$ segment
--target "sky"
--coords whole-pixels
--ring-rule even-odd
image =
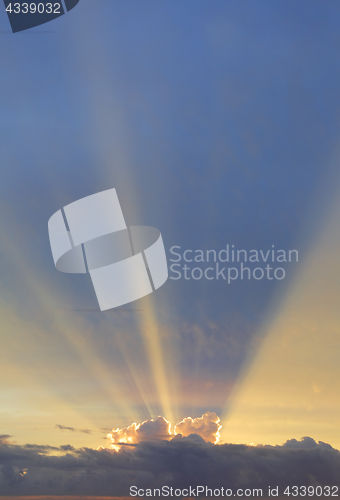
[[[204,461],[189,471],[176,469],[176,454],[212,457],[219,472],[207,471],[211,483],[221,481],[224,461],[242,454],[248,465],[239,464],[240,477],[232,484],[284,484],[276,478],[278,465],[258,464],[259,454],[272,464],[308,459],[311,469],[301,478],[312,476],[321,483],[338,478],[339,422],[339,301],[340,295],[339,232],[340,152],[339,35],[340,7],[336,1],[288,0],[284,2],[220,0],[142,0],[82,0],[70,13],[39,27],[13,34],[4,8],[0,10],[1,101],[0,264],[1,347],[0,352],[0,495],[128,495],[129,467],[138,464],[140,484],[160,484],[166,480],[166,456],[174,485],[198,476]],[[148,296],[117,309],[101,313],[89,275],[59,273],[54,266],[47,230],[48,219],[59,209],[76,200],[115,187],[127,224],[151,226],[160,229],[168,259],[169,279],[160,289]],[[245,277],[240,279],[241,262],[232,262],[232,250],[247,253]],[[110,467],[125,470],[124,476],[109,489]],[[270,264],[271,278],[255,279],[253,269]],[[209,271],[213,279],[195,279],[194,267]],[[224,252],[222,260],[206,259],[208,250]],[[201,255],[195,262],[185,262],[184,251],[189,258]],[[157,467],[157,456],[164,453],[164,462]],[[249,261],[256,249],[260,261]],[[326,470],[332,464],[328,477],[315,469]],[[286,477],[291,477],[290,468],[282,465]],[[41,480],[46,468],[49,472],[45,483]],[[228,248],[230,262],[223,262]]]

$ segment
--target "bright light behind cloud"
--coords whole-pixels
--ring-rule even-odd
[[[220,439],[220,431],[222,427],[220,424],[220,419],[215,413],[211,412],[207,412],[201,417],[193,419],[190,417],[185,418],[175,426],[175,434],[180,434],[183,436],[188,436],[191,434],[197,434],[201,436],[205,441],[212,442],[216,445]]]
[[[117,428],[112,430],[107,436],[113,443],[124,443],[129,444],[138,443],[144,441],[149,441],[170,439],[171,435],[171,423],[163,417],[160,416],[156,419],[152,419],[139,424],[133,423],[126,428],[121,429]]]
[[[112,430],[107,436],[111,443],[110,447],[117,450],[121,447],[117,446],[119,443],[132,444],[136,444],[145,441],[168,440],[172,439],[179,435],[185,437],[196,434],[203,438],[206,442],[210,442],[216,444],[219,442],[220,436],[219,432],[222,427],[220,424],[220,419],[214,412],[206,412],[202,417],[192,418],[188,416],[174,426],[174,435],[171,431],[171,423],[163,417],[160,416],[156,419],[147,420],[140,424],[134,423],[127,427],[122,429],[118,428]]]

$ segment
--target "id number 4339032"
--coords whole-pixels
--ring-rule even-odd
[[[317,486],[296,486],[288,487],[284,490],[283,494],[289,497],[291,496],[294,497],[339,497],[339,486],[323,486],[319,485]]]
[[[61,3],[59,2],[43,4],[45,3],[22,3],[15,2],[17,3],[11,3],[7,6],[6,11],[11,14],[13,13],[16,14],[33,14],[37,13],[44,14],[42,13],[49,14],[61,14]]]

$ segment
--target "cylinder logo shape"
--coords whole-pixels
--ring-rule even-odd
[[[115,188],[83,198],[72,203],[57,211],[48,221],[48,229],[52,253],[55,265],[59,271],[69,273],[89,273],[92,281],[101,311],[114,308],[144,297],[164,284],[168,277],[168,270],[164,246],[161,234],[156,228],[145,226],[127,226],[123,214]]]

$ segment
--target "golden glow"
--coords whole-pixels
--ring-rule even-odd
[[[166,370],[167,365],[165,359],[159,328],[155,318],[150,297],[145,297],[144,301],[146,308],[145,313],[141,317],[140,329],[144,339],[147,354],[153,377],[154,382],[156,386],[159,400],[161,403],[162,410],[167,419],[173,422],[174,420],[174,416],[171,401],[170,389],[168,381],[170,377],[167,375]]]
[[[340,365],[339,361],[340,343],[340,235],[339,227],[340,207],[336,206],[329,221],[305,262],[300,262],[301,270],[276,318],[266,329],[268,333],[253,362],[238,385],[230,412],[224,415],[224,427],[223,440],[227,442],[250,442],[266,444],[280,444],[291,438],[299,439],[305,435],[328,443],[340,449],[339,425],[340,409]]]

